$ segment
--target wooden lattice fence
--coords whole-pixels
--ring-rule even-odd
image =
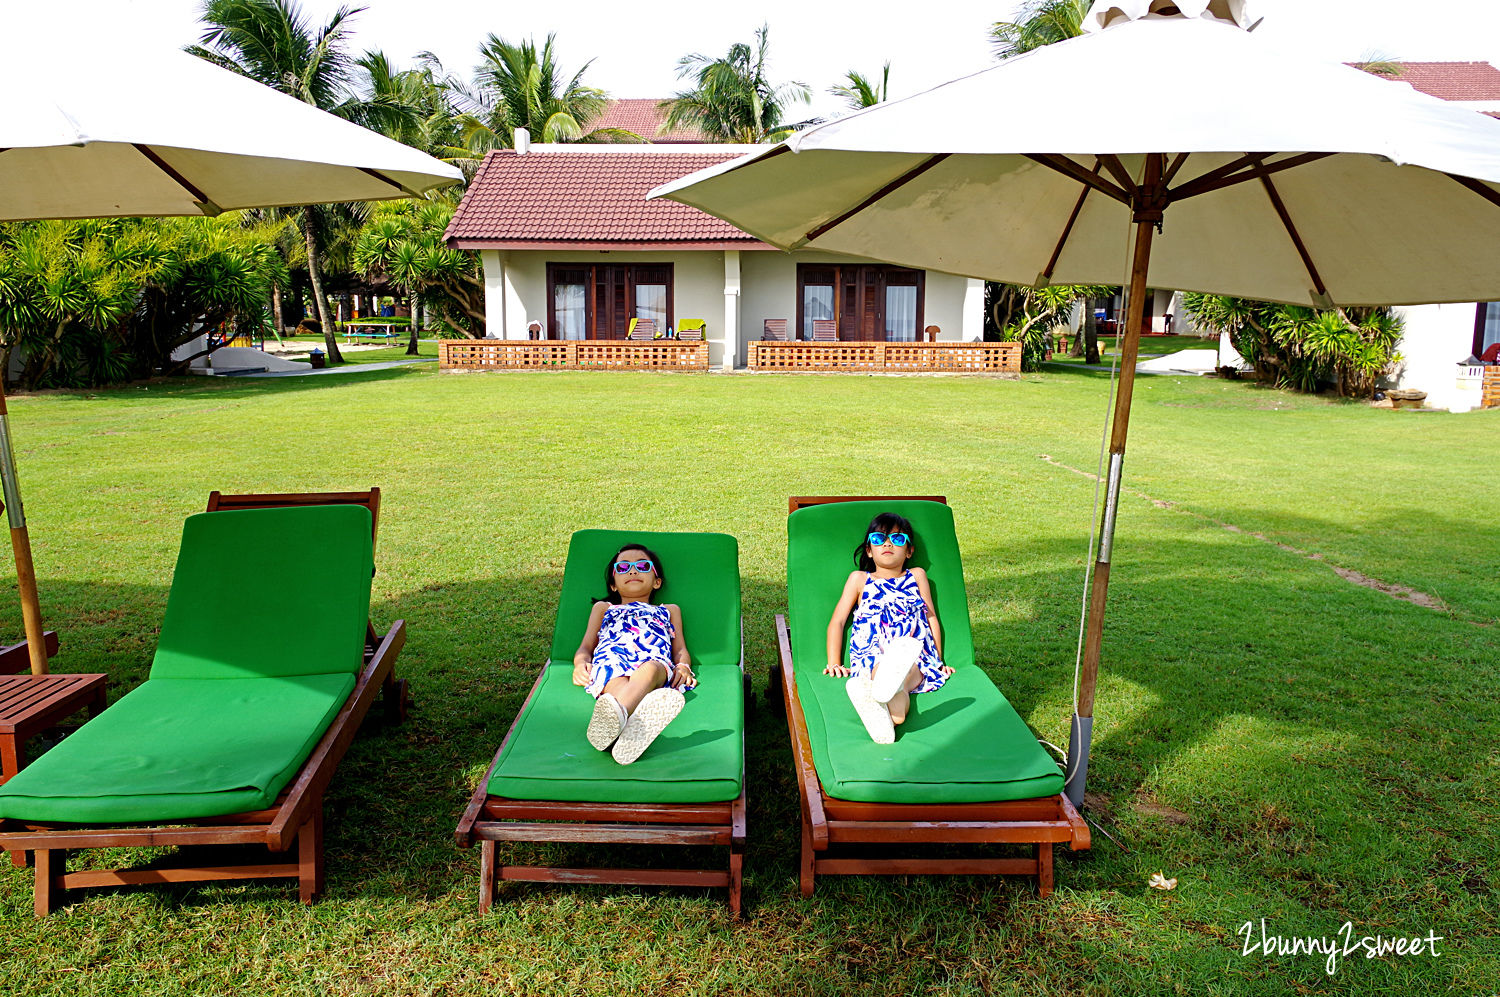
[[[667,340],[640,342],[613,341],[509,340],[443,340],[439,342],[439,362],[442,369],[524,369],[707,370],[709,365],[708,343]]]
[[[945,342],[923,343],[839,342],[832,343],[760,341],[749,343],[749,367],[757,371],[806,372],[947,372],[992,374],[1020,372],[1021,346],[1016,342]]]

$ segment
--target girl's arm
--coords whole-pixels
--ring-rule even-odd
[[[696,678],[690,665],[690,656],[685,643],[682,621],[679,606],[675,604],[666,604],[674,631],[672,642],[672,665],[667,683],[672,688],[691,688],[696,686]]]
[[[920,568],[912,568],[912,572],[916,580],[920,594],[924,602],[929,624],[934,636],[938,656],[942,657],[942,633],[941,628],[930,591],[929,582],[925,571]]]
[[[865,572],[855,570],[849,577],[831,616],[827,632],[827,664],[824,670],[824,674],[842,677],[847,677],[851,673],[843,664],[844,629],[849,616],[857,602],[864,583]]]
[[[604,615],[610,604],[603,602],[595,602],[585,629],[585,634],[574,657],[573,684],[586,687],[591,672],[592,658],[597,642]]]

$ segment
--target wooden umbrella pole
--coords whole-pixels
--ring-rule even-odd
[[[36,581],[28,533],[18,484],[3,385],[0,383],[0,488],[3,492],[5,510],[9,520],[25,634],[32,674],[46,674],[48,670],[46,650]]]
[[[1067,793],[1074,806],[1082,804],[1085,787],[1116,517],[1140,337],[1142,331],[1153,230],[1162,221],[1161,180],[1164,155],[1147,155],[1144,182],[1133,192],[1135,234],[1130,281],[1127,294],[1126,332],[1120,347],[1120,376],[1111,424],[1105,507],[1102,516],[1098,551],[1093,570],[1086,627],[1084,654],[1076,709],[1070,734]]]

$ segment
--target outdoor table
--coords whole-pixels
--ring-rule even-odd
[[[0,785],[15,776],[25,764],[25,743],[33,735],[54,726],[78,710],[87,707],[90,717],[98,715],[105,707],[106,674],[82,673],[83,674],[0,675]],[[26,854],[12,851],[12,864],[17,867],[26,866]]]
[[[356,341],[363,338],[391,340],[396,337],[397,323],[370,322],[357,321],[345,323],[344,329],[345,343]]]
[[[106,674],[0,675],[0,785],[17,774],[25,763],[24,744],[29,737],[51,727],[86,706],[91,717],[97,715],[105,707]]]

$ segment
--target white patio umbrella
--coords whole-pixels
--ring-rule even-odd
[[[0,30],[0,91],[8,95],[0,116],[0,221],[121,216],[212,215],[235,208],[372,200],[414,196],[461,180],[458,169],[186,53],[169,49],[149,51],[70,38],[66,46],[43,44],[32,34]],[[0,391],[0,484],[11,531],[32,671],[39,674],[47,670],[41,619],[25,517],[18,486],[4,397]]]
[[[1243,0],[1104,0],[1089,9],[1085,36],[1046,47],[935,89],[805,130],[774,147],[689,176],[650,193],[689,203],[779,247],[823,249],[1016,284],[1124,284],[1128,289],[1121,378],[1112,423],[1106,497],[1090,595],[1080,689],[1070,736],[1068,793],[1076,804],[1084,792],[1115,520],[1146,287],[1153,286],[1317,306],[1492,300],[1500,296],[1500,122],[1346,66],[1300,61],[1253,37]],[[1068,126],[1041,130],[1002,125],[1008,109],[1057,108]]]

